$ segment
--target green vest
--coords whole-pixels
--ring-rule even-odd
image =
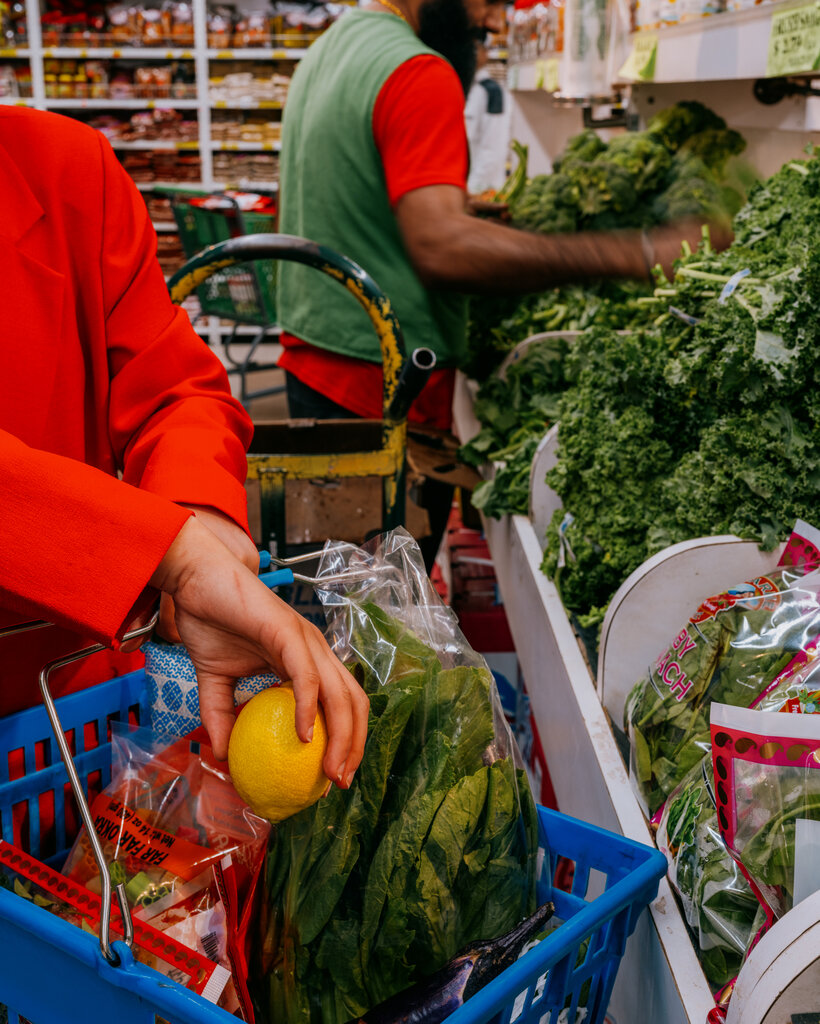
[[[439,366],[456,365],[464,353],[466,334],[466,298],[457,294],[425,290],[412,268],[388,199],[382,164],[373,138],[372,119],[375,101],[384,83],[398,66],[418,54],[432,53],[405,22],[392,14],[355,9],[345,14],[312,45],[293,76],[284,116],[281,158],[279,231],[324,244],[355,261],[371,275],[392,304],[402,329],[408,354],[421,345],[435,350]],[[321,271],[283,260],[278,267],[277,302],[279,322],[283,329],[317,347],[381,363],[380,344],[367,314],[345,288]]]

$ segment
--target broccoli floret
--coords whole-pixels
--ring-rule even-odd
[[[606,145],[593,129],[587,129],[570,139],[563,154],[553,162],[553,172],[558,172],[567,165],[576,161],[587,162],[594,160],[596,156],[606,149]]]
[[[727,126],[724,120],[704,105],[695,101],[683,101],[659,113],[648,123],[647,132],[656,137],[672,152],[676,152],[685,141],[696,134],[709,130],[725,130]]]
[[[683,150],[673,159],[665,189],[652,202],[652,215],[656,223],[663,223],[693,217],[700,217],[714,221],[728,218],[732,211],[725,208],[722,188],[701,159]]]
[[[724,174],[727,162],[730,158],[743,152],[746,147],[746,141],[738,132],[727,129],[707,129],[692,136],[681,145],[680,152],[690,153],[700,158],[711,172],[719,176]]]
[[[632,177],[636,192],[642,193],[656,188],[671,165],[671,157],[667,149],[656,139],[644,133],[627,133],[612,140],[602,154],[597,158],[596,163],[604,162],[611,163],[626,170]]]

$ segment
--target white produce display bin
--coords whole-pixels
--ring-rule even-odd
[[[645,843],[653,839],[629,780],[609,719],[620,723],[625,692],[659,654],[703,598],[776,565],[780,552],[760,553],[755,544],[732,537],[708,538],[673,547],[648,561],[627,580],[614,599],[604,627],[598,680],[594,678],[554,584],[541,572],[543,529],[551,510],[560,505],[543,482],[544,472],[554,457],[554,431],[542,442],[532,475],[531,502],[538,528],[528,516],[517,515],[498,520],[482,519],[516,649],[560,810]],[[669,883],[663,879],[657,896],[629,941],[612,996],[610,1012],[617,1024],[661,1021],[665,1024],[704,1024],[714,1002]],[[462,376],[457,383],[454,405],[455,431],[464,442],[477,432],[470,385]]]

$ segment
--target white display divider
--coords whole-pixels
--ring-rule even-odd
[[[820,890],[799,903],[764,936],[751,952],[739,976],[728,1010],[726,1024],[789,1024],[796,1013],[820,1013]]]
[[[484,519],[485,531],[535,721],[548,759],[551,780],[562,812],[649,844],[653,839],[630,784],[622,758],[588,666],[554,584],[541,572],[542,542],[528,517],[512,516],[500,520]],[[657,1021],[666,1024],[704,1024],[714,1001],[666,878],[647,914],[642,915],[625,951],[610,1005],[610,1015],[619,1024]],[[455,431],[463,441],[475,434],[477,425],[471,406],[470,390],[463,378],[457,383],[454,409]]]
[[[721,593],[731,586],[770,572],[777,564],[784,545],[771,552],[762,552],[755,542],[727,535],[694,539],[670,546],[647,560],[630,575],[612,598],[603,623],[599,651],[597,688],[600,699],[614,722],[621,724],[625,701],[633,685],[679,633],[687,619],[707,597]]]

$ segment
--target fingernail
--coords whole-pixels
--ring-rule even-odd
[[[311,725],[308,731],[307,736],[307,742],[311,742],[313,738],[314,732],[314,727],[315,726]]]
[[[338,784],[344,787],[346,782],[344,773],[345,765],[346,764],[342,764],[337,771],[336,776],[336,780]]]
[[[354,776],[354,772],[352,771],[345,777],[345,788],[349,788],[352,782]]]

